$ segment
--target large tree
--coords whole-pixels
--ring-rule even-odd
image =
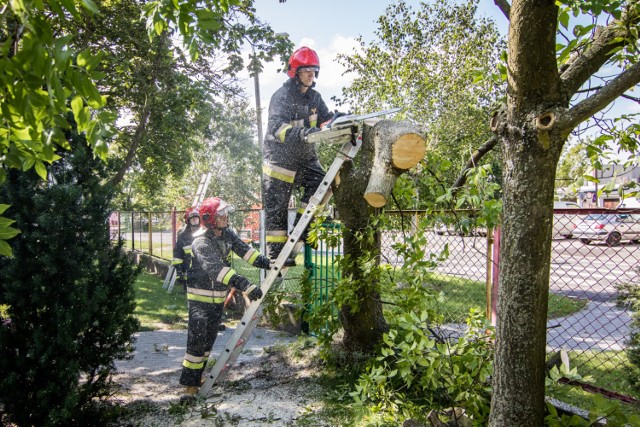
[[[506,1],[495,0],[509,20],[506,104],[492,117],[491,128],[499,139],[503,150],[504,191],[496,349],[494,363],[492,406],[490,421],[491,426],[542,426],[545,412],[544,392],[546,328],[551,250],[552,215],[556,167],[564,145],[573,130],[639,84],[640,78],[637,45],[640,4],[637,0],[584,2],[567,0],[562,7],[554,0],[514,0],[510,8]],[[604,25],[575,26],[567,44],[559,32],[558,21],[564,28],[570,28],[569,19],[572,11],[603,20]]]

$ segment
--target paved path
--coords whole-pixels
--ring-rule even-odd
[[[130,360],[116,361],[117,370],[121,372],[134,373],[140,375],[157,375],[180,371],[186,348],[187,330],[158,330],[156,331],[140,332],[135,335],[137,339],[135,345],[134,357]],[[296,340],[295,336],[284,332],[257,326],[238,358],[237,362],[248,360],[262,355],[265,347],[289,343]],[[227,326],[225,331],[219,333],[213,348],[212,357],[217,356],[236,329],[232,326]]]
[[[550,320],[547,325],[547,348],[550,352],[562,349],[606,351],[624,351],[624,343],[629,337],[629,326],[632,320],[627,312],[616,308],[614,303],[590,301],[584,309],[570,316]]]

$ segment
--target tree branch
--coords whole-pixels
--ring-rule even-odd
[[[117,186],[123,179],[126,172],[131,166],[136,155],[138,147],[146,134],[147,126],[151,112],[150,102],[146,102],[144,106],[140,119],[133,136],[127,154],[121,167],[109,181],[108,186],[113,187]]]
[[[453,185],[452,188],[454,192],[463,186],[466,182],[467,176],[467,172],[476,165],[481,158],[495,147],[495,145],[500,141],[496,134],[489,139],[489,140],[482,144],[482,146],[476,150],[468,161]]]
[[[568,64],[568,66],[561,75],[561,79],[563,87],[569,98],[575,94],[585,82],[609,60],[613,54],[612,50],[617,47],[623,45],[623,41],[611,43],[620,33],[619,29],[614,27],[614,23],[596,32],[592,43],[581,55],[576,55],[575,59]]]
[[[509,20],[510,14],[510,5],[507,0],[494,0],[494,2],[500,9],[508,20]]]
[[[614,79],[608,83],[600,90],[592,96],[585,99],[577,104],[572,108],[560,120],[562,121],[558,125],[561,132],[567,134],[573,130],[578,124],[588,119],[596,113],[604,108],[625,92],[634,86],[640,83],[640,63],[636,63],[625,70]]]
[[[629,100],[633,101],[637,103],[640,103],[640,98],[631,96],[630,95],[622,94],[621,97],[622,97]]]
[[[574,95],[587,80],[605,64],[615,53],[615,48],[623,46],[627,43],[625,28],[628,26],[622,25],[620,21],[614,21],[605,27],[599,27],[595,32],[592,42],[585,51],[569,61],[566,68],[561,74],[561,79],[564,89],[569,96],[569,98]],[[626,15],[621,19],[629,21],[629,25],[636,25],[640,19],[639,16],[631,16]],[[614,42],[618,37],[620,41]]]

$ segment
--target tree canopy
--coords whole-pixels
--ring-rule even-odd
[[[4,179],[8,167],[28,171],[32,166],[43,179],[48,175],[46,166],[57,159],[56,148],[70,149],[63,132],[71,127],[66,114],[71,112],[80,132],[84,133],[92,151],[106,161],[107,156],[114,171],[109,185],[117,185],[131,167],[137,168],[150,190],[154,181],[161,184],[168,175],[181,176],[191,159],[190,146],[206,135],[216,98],[240,91],[234,84],[234,74],[246,66],[252,74],[260,71],[262,63],[291,50],[291,42],[274,34],[270,27],[257,20],[251,1],[187,1],[142,3],[128,0],[110,2],[45,0],[6,3],[0,10],[0,43],[0,101],[1,107],[0,141],[0,184]],[[0,254],[10,255],[10,248],[4,240],[13,237],[18,231],[10,227],[12,221],[3,217],[0,221]],[[246,42],[254,51],[247,65],[240,52]],[[175,35],[181,36],[182,45],[174,45]],[[9,206],[1,205],[3,213]]]

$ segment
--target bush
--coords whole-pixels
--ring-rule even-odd
[[[84,425],[98,425],[102,422],[93,412],[92,399],[109,394],[115,359],[124,358],[130,353],[132,336],[138,325],[132,314],[135,308],[133,286],[137,271],[127,260],[118,247],[112,247],[109,242],[108,220],[111,192],[100,185],[104,165],[95,159],[84,141],[72,141],[73,151],[59,153],[64,157],[51,168],[46,183],[31,170],[27,172],[10,171],[0,194],[0,203],[11,204],[7,214],[15,219],[21,234],[9,241],[15,258],[0,258],[0,305],[4,316],[0,328],[0,401],[4,406],[5,420],[21,426]]]

